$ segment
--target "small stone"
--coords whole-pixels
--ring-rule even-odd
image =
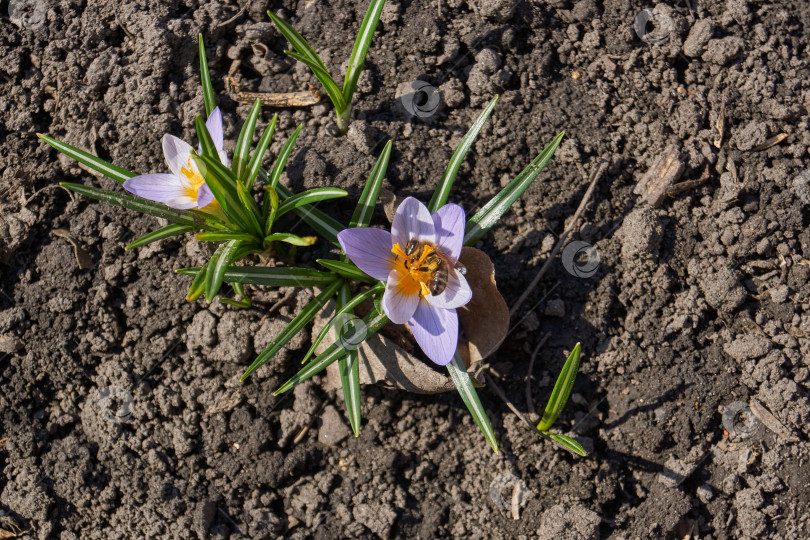
[[[730,36],[720,39],[711,39],[708,43],[705,51],[702,56],[703,61],[713,63],[719,65],[727,65],[741,53],[744,47],[744,43],[743,39],[737,36]]]
[[[771,341],[763,336],[755,334],[741,335],[733,341],[724,345],[723,349],[728,355],[738,361],[744,361],[759,358],[764,356],[772,349],[773,345]]]
[[[776,286],[769,290],[770,296],[772,301],[777,304],[785,302],[788,298],[789,294],[789,289],[787,285],[781,284]]]
[[[655,211],[650,206],[642,206],[634,209],[624,218],[619,233],[622,243],[621,257],[625,261],[630,263],[641,258],[649,258],[657,254],[663,235],[663,226]]]
[[[339,411],[334,406],[330,405],[325,408],[321,418],[322,423],[318,433],[318,441],[329,446],[335,446],[347,438],[351,433]]]
[[[699,20],[693,25],[683,45],[683,51],[686,56],[692,58],[699,57],[704,51],[706,46],[713,34],[713,24],[711,18],[706,18]]]
[[[708,484],[701,484],[696,490],[696,494],[699,500],[705,504],[709,502],[713,499],[714,495],[714,491],[712,487]]]
[[[7,353],[11,354],[17,352],[23,348],[23,342],[18,338],[12,335],[0,335],[0,353]]]
[[[375,142],[370,139],[370,131],[363,122],[355,121],[350,124],[348,131],[346,135],[347,140],[353,144],[357,151],[366,155],[370,154]]]

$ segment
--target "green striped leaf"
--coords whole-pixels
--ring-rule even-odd
[[[328,347],[326,350],[303,368],[293,377],[273,393],[278,395],[291,389],[298,384],[319,373],[334,362],[346,355],[348,351],[337,342]],[[363,318],[366,328],[366,333],[367,337],[373,335],[389,322],[387,316],[383,313],[379,311],[375,311]]]
[[[224,281],[230,283],[237,283],[275,287],[310,287],[330,285],[338,279],[334,274],[304,268],[290,267],[268,267],[240,266],[227,269],[224,274]],[[177,274],[192,276],[196,275],[200,268],[195,267],[176,269]]]
[[[204,103],[206,112],[206,116],[210,116],[212,112],[216,107],[214,94],[210,77],[204,43],[202,34],[198,34],[198,46],[200,61],[200,66],[201,84],[203,92]]]
[[[276,113],[271,121],[265,129],[257,145],[256,149],[252,155],[247,169],[243,178],[240,177],[249,192],[252,190],[256,178],[261,168],[263,158],[272,139],[278,118]],[[300,126],[296,132],[296,138],[298,130],[300,132]]]
[[[207,272],[209,262],[207,262],[201,267],[196,269],[196,273],[190,274],[194,278],[185,299],[190,302],[196,301],[205,291]]]
[[[581,344],[577,343],[569,355],[556,382],[553,390],[546,407],[543,417],[537,427],[539,430],[544,432],[550,429],[559,416],[570,396],[580,363],[581,348]]]
[[[366,56],[369,48],[385,2],[385,0],[371,0],[359,29],[349,61],[342,92],[343,100],[347,105],[351,104],[355,89],[363,68]]]
[[[301,311],[285,328],[257,357],[242,376],[240,380],[244,381],[252,373],[271,358],[305,326],[306,326],[331,298],[342,284],[342,280],[335,280],[326,287],[326,288],[304,307]]]
[[[484,109],[460,142],[453,154],[448,164],[442,179],[437,186],[428,204],[428,208],[431,213],[435,213],[438,209],[446,203],[455,180],[458,171],[486,121],[491,114],[499,96],[495,96]]]
[[[317,64],[313,62],[305,56],[293,51],[286,50],[285,53],[292,58],[301,62],[307,65],[322,85],[329,96],[335,108],[339,115],[347,109],[348,104],[345,101],[341,89],[333,79],[327,70],[322,68]]]
[[[317,241],[317,237],[313,236],[302,237],[289,233],[275,233],[265,237],[264,240],[265,246],[271,242],[278,241],[290,244],[296,246],[311,246]]]
[[[261,100],[257,98],[252,107],[244,123],[236,144],[232,165],[232,170],[235,176],[241,180],[245,177],[248,169],[249,157],[253,137],[257,120],[261,110]]]
[[[361,396],[359,376],[359,353],[357,348],[349,348],[347,354],[338,360],[339,364],[339,370],[347,413],[354,435],[359,436],[361,421]],[[336,303],[336,308],[350,317],[354,317],[353,308],[347,306],[351,292],[348,283],[344,282],[338,292]]]
[[[532,183],[553,155],[563,138],[565,132],[561,132],[552,141],[525,169],[471,218],[467,221],[464,245],[470,246],[475,244],[493,226]]]
[[[334,326],[336,322],[344,319],[347,314],[353,314],[352,310],[365,300],[370,297],[383,292],[385,288],[385,283],[379,282],[375,286],[357,295],[349,300],[347,299],[343,301],[341,306],[337,308],[335,314],[319,333],[302,361],[302,363],[306,363],[317,347],[325,338],[329,330]]]
[[[479,428],[482,432],[494,451],[498,453],[498,446],[496,438],[487,415],[480,401],[471,377],[467,371],[463,361],[457,352],[449,364],[447,364],[447,368],[450,374],[451,378],[461,397]]]
[[[132,172],[112,164],[87,152],[43,134],[37,134],[38,137],[55,149],[82,164],[118,182],[122,183],[128,179],[138,175]]]
[[[210,260],[207,273],[205,292],[206,301],[211,302],[215,297],[219,291],[224,280],[226,271],[234,262],[236,253],[241,246],[241,241],[237,240],[230,240],[218,248]]]
[[[388,140],[380,156],[375,164],[367,181],[352,217],[350,221],[349,228],[360,227],[367,227],[371,219],[387,169],[392,147],[392,141]],[[378,3],[383,4],[384,0]]]
[[[139,247],[161,240],[172,237],[177,236],[193,231],[194,227],[186,225],[172,224],[151,232],[144,235],[132,242],[125,247],[125,250],[130,250]]]
[[[212,242],[223,241],[238,240],[244,242],[256,242],[256,238],[251,234],[239,232],[203,232],[195,235],[198,241]]]
[[[343,277],[356,281],[367,283],[378,283],[379,281],[369,276],[352,263],[343,261],[339,261],[328,259],[317,259],[316,262],[333,272]]]
[[[348,193],[343,189],[331,187],[317,188],[309,190],[293,195],[285,200],[279,207],[276,213],[276,218],[280,217],[296,208],[319,201],[345,197]]]
[[[72,191],[91,198],[145,214],[166,219],[173,223],[199,229],[208,229],[213,228],[202,219],[189,212],[170,208],[162,204],[126,194],[117,193],[86,185],[66,182],[61,182],[60,185]]]
[[[260,237],[262,231],[255,231],[250,228],[251,220],[243,207],[236,188],[237,183],[230,170],[221,164],[218,157],[212,158],[205,154],[199,155],[192,149],[192,156],[201,172],[207,185],[211,190],[227,218],[242,232],[251,232]]]
[[[546,433],[547,436],[556,443],[564,447],[574,453],[582,457],[586,457],[587,453],[579,442],[572,438],[564,435],[553,433]]]
[[[315,51],[303,37],[287,22],[269,11],[268,14],[274,24],[281,33],[293,46],[298,53],[306,57],[310,62],[314,63],[323,70],[327,71],[326,67],[320,59]]]

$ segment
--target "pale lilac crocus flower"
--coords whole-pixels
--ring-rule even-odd
[[[215,202],[213,194],[205,182],[191,154],[192,146],[171,134],[165,134],[162,140],[164,156],[172,174],[159,173],[139,175],[126,180],[123,185],[125,189],[138,196],[149,200],[162,203],[172,208],[181,209],[205,208]],[[228,167],[228,158],[223,148],[224,141],[221,111],[216,107],[206,121],[206,126],[212,138],[220,160],[224,166]]]
[[[398,207],[393,220],[391,232],[374,228],[354,228],[341,231],[338,236],[341,247],[354,264],[370,276],[386,283],[382,304],[384,312],[393,323],[402,324],[407,322],[419,346],[434,363],[444,366],[451,361],[456,351],[459,331],[457,309],[471,300],[472,292],[462,273],[454,268],[462,249],[466,219],[462,207],[448,203],[431,216],[426,206],[409,196]],[[433,251],[443,260],[447,271],[447,285],[438,295],[431,292],[435,273],[424,271]],[[419,247],[413,254],[406,254],[407,245],[413,240],[419,243]]]

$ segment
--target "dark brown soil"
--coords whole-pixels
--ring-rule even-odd
[[[248,108],[228,98],[223,79],[236,59],[243,90],[294,92],[316,82],[306,69],[283,56],[284,42],[264,14],[267,2],[223,3],[2,0],[0,7],[0,466],[0,529],[11,530],[10,518],[34,538],[476,537],[487,538],[809,537],[810,232],[810,81],[807,3],[734,0],[649,5],[639,1],[389,0],[355,96],[355,120],[346,139],[331,136],[332,106],[280,110],[272,157],[297,124],[305,124],[283,182],[295,190],[333,184],[350,190],[347,200],[321,206],[345,221],[385,140],[395,141],[386,187],[399,194],[428,198],[456,145],[486,102],[498,93],[500,102],[459,174],[451,199],[471,211],[490,197],[563,129],[567,137],[546,170],[480,246],[494,259],[501,292],[510,304],[525,291],[573,214],[600,159],[609,164],[572,239],[595,247],[600,266],[588,277],[567,271],[559,258],[515,316],[511,333],[492,361],[511,400],[526,412],[525,382],[532,351],[547,332],[552,335],[538,355],[532,389],[537,408],[543,405],[568,350],[583,342],[582,370],[558,427],[579,437],[592,453],[582,460],[535,437],[486,387],[480,391],[503,450],[494,455],[454,392],[430,397],[365,387],[361,436],[349,437],[340,396],[329,395],[314,380],[279,398],[271,392],[296,371],[310,338],[299,338],[243,385],[237,379],[249,361],[312,295],[308,290],[257,291],[252,310],[184,302],[187,280],[172,271],[204,259],[198,241],[188,237],[128,252],[123,246],[156,226],[156,220],[68,194],[54,185],[66,179],[121,190],[46,147],[34,134],[47,133],[138,172],[163,171],[160,137],[168,132],[193,141],[193,117],[204,109],[198,75],[196,34],[203,32],[231,146]],[[285,2],[272,6],[305,34],[334,73],[344,69],[366,2]],[[633,188],[669,147],[684,166],[678,182],[704,180],[652,207]],[[396,94],[398,86],[419,79],[441,88],[443,104],[435,114],[411,117]],[[633,23],[644,8],[655,9],[659,39],[640,40]],[[80,269],[71,243],[55,229],[67,229],[94,264]],[[329,249],[323,244],[299,252],[298,264],[308,264]],[[513,485],[525,489],[518,520],[512,518]],[[720,149],[714,144],[720,111],[726,123]],[[277,111],[264,110],[261,125]]]

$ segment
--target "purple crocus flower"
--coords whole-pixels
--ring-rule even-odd
[[[191,154],[191,145],[172,135],[166,133],[162,140],[164,155],[172,174],[146,174],[133,177],[124,182],[123,188],[138,196],[153,201],[163,203],[172,208],[183,209],[204,208],[215,202],[213,194],[206,184]],[[222,164],[228,167],[228,158],[223,148],[224,139],[221,112],[217,106],[206,121],[206,126],[212,138]]]
[[[445,365],[451,361],[456,351],[458,336],[458,317],[456,309],[466,304],[472,298],[472,292],[461,271],[456,265],[462,248],[466,220],[463,208],[454,204],[446,204],[431,216],[426,206],[410,196],[398,206],[393,220],[391,232],[374,228],[352,228],[341,231],[337,236],[341,246],[352,262],[371,277],[387,282],[382,302],[383,311],[394,324],[408,323],[417,342],[428,357],[437,364]]]

